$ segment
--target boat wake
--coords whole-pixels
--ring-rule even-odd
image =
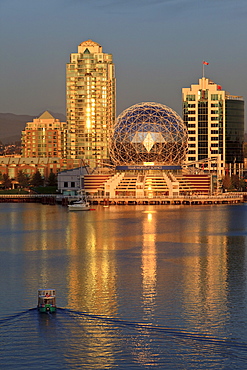
[[[0,327],[4,326],[5,325],[11,324],[15,319],[18,319],[23,316],[31,312],[32,311],[37,310],[37,308],[30,308],[32,309],[28,309],[20,312],[14,315],[8,316],[2,319],[0,319]]]
[[[93,320],[97,319],[106,322],[111,323],[115,326],[119,327],[123,327],[133,329],[146,335],[154,335],[157,337],[168,337],[181,340],[199,342],[216,346],[221,346],[229,348],[234,347],[247,353],[247,344],[243,342],[239,342],[233,339],[216,337],[206,334],[197,333],[179,329],[155,325],[148,323],[135,322],[99,315],[91,314],[84,312],[76,311],[65,308],[59,308],[58,310],[61,312],[67,313],[75,318],[77,317],[80,318],[82,317]]]
[[[0,367],[7,364],[4,368],[15,368],[15,357],[22,358],[23,369],[32,368],[33,361],[41,358],[42,365],[47,368],[59,368],[63,370],[70,369],[71,360],[75,369],[90,369],[101,368],[103,358],[108,365],[110,352],[112,363],[112,367],[123,362],[127,364],[126,368],[135,368],[137,363],[143,367],[156,366],[166,369],[188,368],[193,369],[199,369],[219,368],[217,365],[222,364],[221,368],[244,368],[247,361],[247,343],[238,339],[227,337],[223,337],[177,328],[163,326],[145,322],[126,320],[116,317],[94,314],[88,312],[78,311],[66,308],[57,308],[56,313],[42,313],[35,307],[1,319],[0,322],[2,349],[0,345],[0,355],[3,359]]]

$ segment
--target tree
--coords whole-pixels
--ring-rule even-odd
[[[28,187],[29,183],[29,176],[21,170],[19,171],[18,172],[17,176],[17,180],[19,184],[19,185],[21,188],[25,188]]]
[[[232,185],[233,188],[237,190],[240,188],[240,183],[239,176],[237,175],[232,175],[231,179]]]
[[[33,175],[31,180],[31,184],[34,186],[42,186],[44,182],[43,178],[42,177],[40,172],[38,171],[36,171]]]
[[[50,174],[47,180],[47,185],[50,186],[57,186],[57,176],[52,172],[50,172]]]
[[[10,180],[12,179],[10,179],[8,174],[3,174],[3,178],[2,182],[3,180],[2,184],[5,189],[7,189],[11,188],[12,181]]]
[[[240,178],[239,182],[240,190],[241,191],[246,191],[246,180],[244,178]]]
[[[229,175],[227,173],[223,179],[222,184],[223,189],[225,189],[229,190],[231,187],[231,179]]]

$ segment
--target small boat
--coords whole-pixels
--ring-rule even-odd
[[[38,303],[37,307],[39,311],[39,312],[43,312],[50,313],[56,312],[56,293],[54,289],[39,289],[38,292]]]
[[[87,199],[85,192],[82,190],[78,192],[81,194],[78,200],[74,202],[73,203],[68,205],[69,212],[70,211],[86,211],[90,210],[90,204]]]
[[[90,206],[89,202],[88,202],[83,199],[79,200],[73,203],[68,205],[69,212],[70,211],[86,211],[90,210]]]

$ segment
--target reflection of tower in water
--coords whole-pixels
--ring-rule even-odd
[[[100,222],[90,222],[87,211],[87,215],[75,213],[70,214],[70,222],[67,229],[67,239],[66,243],[70,249],[68,273],[68,295],[69,299],[68,304],[69,309],[86,312],[92,314],[107,316],[112,317],[116,316],[117,307],[116,296],[116,263],[110,254],[112,249],[114,249],[114,240],[112,240],[110,230],[106,230],[109,224]],[[95,349],[95,358],[102,358],[100,369],[113,363],[114,345],[112,335],[99,319],[99,325],[94,325],[98,330],[87,339],[87,346]],[[85,350],[81,341],[82,351]],[[87,217],[84,223],[83,215]],[[81,321],[78,325],[84,325]],[[98,319],[94,318],[94,322]],[[107,365],[105,362],[107,358]]]
[[[147,211],[147,216],[143,222],[143,236],[142,259],[142,273],[143,295],[143,304],[144,312],[149,315],[153,313],[154,308],[155,304],[156,291],[157,269],[156,242],[156,223],[153,218],[155,212]]]
[[[73,309],[86,311],[91,313],[115,315],[116,310],[116,270],[115,261],[110,254],[111,250],[114,249],[114,242],[110,237],[111,233],[106,231],[107,223],[85,222],[76,214],[72,214],[70,218],[71,222],[68,226],[67,230],[67,243],[70,247],[69,286],[69,295],[70,297],[69,308]]]
[[[223,317],[227,314],[227,296],[228,292],[227,273],[227,238],[226,234],[227,220],[227,212],[220,212],[217,217],[217,209],[214,210],[214,219],[211,212],[199,213],[193,224],[193,228],[190,232],[191,237],[186,240],[188,244],[187,251],[188,256],[185,260],[184,271],[183,290],[184,314],[187,320],[194,322],[194,326],[204,327],[205,331],[219,325],[219,322],[224,323],[218,318]],[[218,227],[216,234],[215,230],[216,222]]]

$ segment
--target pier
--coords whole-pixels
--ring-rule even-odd
[[[89,198],[91,204],[108,206],[106,205],[197,205],[220,204],[233,204],[242,203],[245,201],[243,193],[228,193],[230,194],[208,195],[193,195],[189,196],[185,195],[171,197],[167,196],[150,198],[146,197],[139,198],[127,197],[118,197],[114,198],[98,197],[93,197]]]
[[[220,193],[222,194],[210,195],[184,195],[169,197],[170,196],[155,197],[151,198],[147,197],[133,198],[135,197],[121,196],[112,198],[108,198],[103,196],[92,196],[88,198],[90,204],[106,206],[115,205],[191,205],[202,205],[225,204],[235,204],[247,201],[247,193]],[[60,205],[66,206],[78,198],[75,197],[71,197],[53,194],[26,194],[22,195],[16,194],[0,194],[0,203],[39,203],[51,205],[62,204]]]

